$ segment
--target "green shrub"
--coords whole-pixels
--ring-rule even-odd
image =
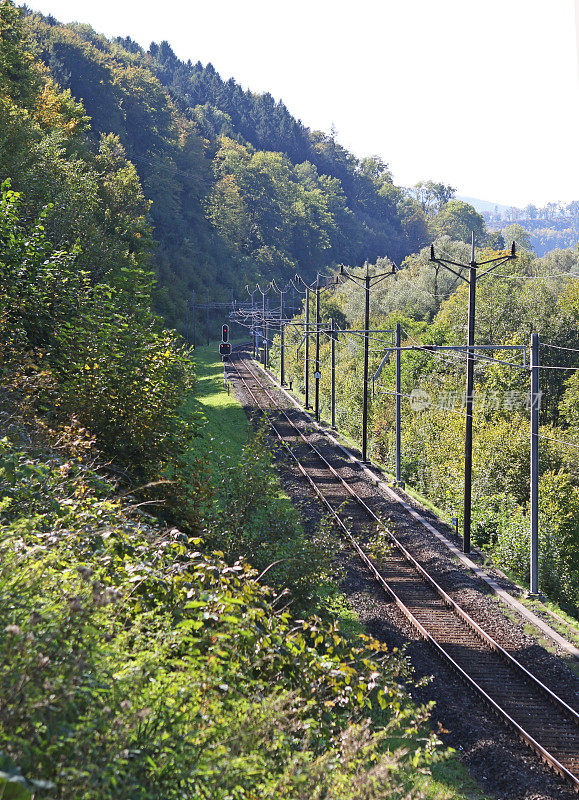
[[[114,279],[114,285],[92,283],[77,266],[78,246],[62,253],[55,250],[45,236],[43,217],[30,224],[26,221],[22,197],[10,189],[9,183],[3,183],[0,201],[0,354],[3,358],[3,378],[22,388],[28,385],[21,373],[28,368],[35,376],[44,375],[36,404],[61,425],[73,416],[96,437],[100,447],[134,469],[156,473],[161,462],[175,457],[183,448],[183,425],[179,426],[175,412],[185,393],[193,384],[193,365],[175,333],[163,329],[160,320],[150,312],[152,277],[136,266],[131,270],[125,269]]]
[[[3,440],[0,456],[0,613],[5,629],[0,642],[0,749],[4,774],[42,781],[48,795],[65,799],[112,798],[304,798],[323,792],[338,798],[411,797],[417,772],[435,758],[435,741],[422,732],[427,710],[412,707],[403,689],[409,673],[405,660],[367,636],[346,637],[336,625],[314,618],[298,620],[278,608],[278,596],[256,581],[256,571],[245,562],[225,563],[218,554],[206,555],[200,541],[153,525],[120,506],[103,480],[77,462],[43,461]],[[375,734],[369,720],[378,713],[384,731]]]
[[[226,460],[218,461],[214,471],[218,479],[212,507],[208,512],[206,530],[203,534],[207,542],[224,551],[228,561],[245,558],[261,573],[266,572],[266,580],[279,591],[288,590],[296,604],[302,609],[315,607],[318,589],[336,569],[332,554],[336,548],[335,537],[331,537],[327,526],[323,525],[316,531],[305,532],[297,512],[287,497],[280,494],[279,480],[275,472],[273,462],[274,454],[268,441],[266,428],[263,424],[245,446],[239,464],[231,465]]]

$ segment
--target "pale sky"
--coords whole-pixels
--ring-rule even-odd
[[[407,186],[427,178],[452,184],[459,194],[516,206],[579,199],[579,78],[575,8],[579,0],[436,0],[285,0],[166,0],[147,3],[142,0],[29,0],[29,5],[64,22],[80,21],[107,35],[129,35],[144,46],[167,39],[180,59],[212,63],[224,80],[230,77],[255,92],[268,91],[309,127],[329,131],[333,123],[339,141],[358,156],[379,155],[389,164],[397,184]]]

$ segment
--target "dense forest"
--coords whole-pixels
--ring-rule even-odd
[[[285,106],[271,97],[242,90],[232,79],[224,83],[212,66],[179,62],[167,43],[152,44],[147,52],[127,37],[109,41],[86,25],[59,25],[54,19],[27,12],[26,30],[33,53],[47,66],[54,81],[82,105],[90,120],[89,145],[96,152],[101,135],[115,135],[141,179],[145,199],[152,202],[150,213],[156,247],[152,259],[159,278],[158,309],[173,325],[183,317],[183,300],[189,290],[211,288],[212,299],[229,299],[231,291],[240,296],[247,282],[265,277],[287,278],[299,268],[311,277],[317,270],[336,263],[355,263],[389,254],[398,261],[426,242],[426,224],[420,205],[393,184],[387,165],[376,158],[359,159],[339,145],[333,136],[309,130],[291,116]],[[17,178],[16,189],[28,189]]]

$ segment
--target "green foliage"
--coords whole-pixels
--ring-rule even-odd
[[[24,196],[28,218],[36,217],[49,205],[44,222],[49,239],[57,249],[68,250],[80,240],[79,266],[97,279],[107,279],[123,268],[146,264],[151,243],[150,228],[146,218],[148,210],[134,167],[128,162],[117,138],[104,137],[94,158],[87,148],[88,119],[81,104],[72,100],[70,93],[59,91],[41,66],[29,55],[25,29],[11,2],[0,5],[0,23],[10,28],[10,36],[1,39],[0,52],[11,63],[18,52],[22,68],[10,67],[19,77],[17,82],[6,81],[0,101],[0,176],[12,179],[12,188]]]
[[[262,426],[245,447],[238,463],[227,464],[224,459],[218,459],[214,469],[217,485],[208,517],[211,521],[204,535],[208,543],[220,548],[230,562],[241,557],[247,560],[261,573],[267,574],[267,581],[279,591],[286,591],[290,593],[294,607],[311,610],[319,603],[316,599],[323,585],[335,572],[330,533],[326,526],[305,534],[296,511],[287,498],[281,495],[267,438],[266,428]]]
[[[93,284],[78,266],[79,247],[57,252],[46,238],[43,222],[48,210],[29,228],[23,218],[21,197],[4,184],[0,201],[0,338],[5,369],[15,369],[26,359],[33,359],[37,370],[44,366],[50,370],[51,384],[39,399],[41,407],[50,405],[52,414],[62,421],[73,416],[97,438],[101,447],[136,468],[147,469],[178,449],[175,410],[192,380],[192,367],[175,334],[163,330],[158,319],[149,311],[151,276],[139,269],[125,270],[114,280],[117,285]]]
[[[539,488],[540,508],[539,545],[541,588],[547,595],[559,601],[564,609],[577,616],[579,611],[579,490],[566,473],[549,471],[542,475]],[[504,503],[495,545],[493,549],[493,561],[528,585],[529,571],[530,529],[528,515],[507,496]]]
[[[579,429],[579,372],[574,374],[566,381],[566,388],[560,406],[560,412],[566,423],[575,431]]]
[[[522,249],[531,250],[532,248],[530,235],[520,224],[512,223],[504,228],[502,231],[503,241],[508,244],[514,241],[518,249]]]
[[[92,138],[113,134],[118,137],[139,174],[146,198],[152,201],[150,212],[157,244],[153,257],[160,283],[155,303],[168,322],[183,326],[183,295],[210,287],[213,299],[228,299],[231,288],[241,295],[247,282],[274,277],[282,280],[298,269],[311,276],[328,263],[356,263],[388,253],[398,261],[426,241],[426,222],[420,206],[395,187],[387,165],[378,158],[358,159],[335,142],[334,136],[310,131],[292,117],[282,103],[276,103],[271,96],[245,92],[232,80],[223,82],[212,66],[179,62],[167,42],[152,44],[147,54],[130,39],[107,40],[85,25],[60,25],[28,11],[24,23],[33,48],[59,86],[81,99],[91,119]],[[57,158],[53,152],[46,156],[48,172]],[[16,185],[30,196],[31,184]]]
[[[498,276],[489,275],[477,284],[476,343],[528,345],[531,332],[540,333],[541,424],[540,453],[541,497],[550,498],[541,513],[541,588],[577,615],[576,553],[579,537],[570,512],[579,483],[576,454],[578,392],[576,351],[579,347],[579,310],[577,281],[559,274],[574,264],[573,252],[539,260],[532,252],[520,252],[516,262],[501,266]],[[473,538],[501,565],[522,581],[528,580],[529,504],[529,445],[528,372],[521,368],[521,356],[509,350],[495,357],[520,366],[476,360],[473,465]],[[402,355],[402,463],[404,480],[441,509],[448,517],[462,515],[464,472],[464,356],[447,352],[404,351]],[[408,258],[396,278],[382,281],[371,294],[371,327],[378,330],[391,329],[397,320],[403,325],[403,346],[424,342],[443,345],[464,345],[467,319],[467,287],[455,276],[429,261],[429,247]],[[390,339],[388,334],[375,335],[370,341],[370,376],[383,366],[369,402],[369,438],[372,456],[390,469],[395,456],[394,359],[381,364]],[[357,442],[361,439],[363,353],[362,337],[341,333],[337,347],[336,421],[342,431]],[[336,291],[331,304],[343,313],[346,327],[360,328],[363,317],[363,291],[350,282]],[[286,371],[298,392],[304,392],[302,332],[286,328]],[[321,410],[329,418],[330,344],[323,334],[321,350]],[[471,251],[467,244],[442,237],[435,242],[436,253],[457,262],[468,263]],[[406,398],[419,389],[429,398],[424,410],[413,410]],[[389,270],[385,259],[370,267],[370,275]],[[480,261],[498,254],[487,248],[478,257]],[[552,271],[554,280],[536,280],[548,270]],[[571,506],[555,502],[558,491]],[[272,360],[276,367],[279,360],[274,349]]]
[[[0,171],[12,178],[3,184],[0,202],[0,344],[4,384],[12,382],[34,400],[37,410],[46,410],[58,425],[73,417],[96,437],[100,448],[142,472],[156,474],[161,462],[176,458],[178,426],[173,413],[192,380],[192,367],[175,335],[165,331],[150,309],[154,283],[146,265],[153,238],[147,217],[149,210],[136,170],[127,159],[117,136],[102,136],[93,156],[84,137],[88,123],[82,107],[71,100],[70,94],[58,91],[27,49],[26,33],[20,16],[9,1],[0,6],[2,68],[15,78],[3,86],[0,127],[7,132],[0,145]]]
[[[484,218],[469,204],[458,200],[450,200],[442,206],[431,222],[432,233],[436,236],[446,235],[453,239],[469,243],[473,230],[475,235],[475,241],[479,243],[485,241],[486,233]]]
[[[199,541],[155,526],[120,506],[103,480],[74,460],[39,460],[3,441],[0,446],[0,612],[7,624],[0,648],[0,744],[14,776],[16,763],[28,780],[39,780],[50,795],[52,783],[61,798],[248,797],[297,798],[323,787],[336,798],[411,797],[417,774],[435,757],[435,740],[421,737],[427,710],[412,707],[401,685],[408,678],[404,660],[366,636],[346,638],[337,626],[316,619],[296,620],[276,609],[277,596],[256,581],[256,573],[243,560],[228,566],[217,553],[211,556],[199,549]],[[372,732],[371,714],[379,712],[383,731]]]
[[[6,181],[1,186],[0,209],[0,331],[4,366],[14,363],[28,351],[48,346],[53,341],[54,331],[75,313],[78,295],[82,296],[87,290],[86,276],[75,268],[76,248],[69,251],[55,251],[46,239],[43,223],[50,209],[45,209],[33,225],[27,225],[23,213],[21,196],[10,189],[10,182]]]
[[[410,190],[412,195],[428,215],[433,217],[438,211],[455,197],[456,189],[451,186],[429,180],[419,182]]]

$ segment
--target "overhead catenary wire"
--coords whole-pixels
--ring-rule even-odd
[[[545,280],[563,277],[570,278],[579,279],[579,273],[554,273],[550,275],[537,276],[515,275],[507,275],[493,272],[492,276],[506,279],[519,280]]]
[[[454,408],[446,407],[442,408],[435,405],[431,404],[426,408],[420,410],[427,410],[429,411],[434,410],[441,414],[448,411],[449,412],[457,414],[465,418],[466,413],[458,410]],[[411,402],[417,400],[417,395],[410,395],[400,392],[400,397],[407,399]],[[386,395],[391,396],[395,398],[398,394],[395,392],[385,392],[377,391],[376,394],[382,395]]]
[[[449,364],[460,364],[463,360],[466,366],[466,352],[463,356],[458,350],[455,354],[448,352],[444,353],[434,350],[426,350],[424,345],[416,340],[407,330],[403,328],[404,335],[412,341],[418,348],[418,352],[423,351],[435,356]]]
[[[575,352],[579,353],[579,349],[575,348],[566,347],[549,343],[544,342],[540,342],[540,346],[547,347],[555,349],[567,351],[571,352]]]
[[[540,433],[538,438],[558,443],[575,449],[579,449],[579,444],[572,443],[556,438],[546,436]]]
[[[559,370],[576,371],[579,367],[570,367],[554,365],[553,366],[547,365],[539,365],[538,368],[541,369]]]
[[[467,348],[456,350],[456,357],[449,353],[441,353],[436,350],[437,345],[426,345],[420,343],[405,330],[406,336],[414,342],[417,351],[423,351],[445,360],[449,363],[448,359],[452,358],[456,363],[466,359]],[[526,366],[513,361],[506,361],[502,359],[497,359],[482,355],[476,353],[477,347],[476,344],[473,348],[474,351],[472,355],[473,360],[475,360],[501,364],[509,366],[514,366],[520,368],[526,368]],[[496,349],[502,349],[498,345]],[[464,352],[464,356],[460,355]]]

